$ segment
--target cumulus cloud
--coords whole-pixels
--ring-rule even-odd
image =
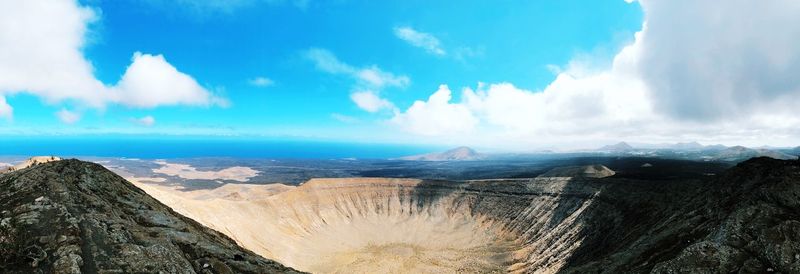
[[[397,75],[384,71],[375,65],[367,66],[359,68],[343,62],[338,59],[334,54],[329,51],[324,49],[313,48],[305,52],[305,57],[313,62],[317,69],[328,73],[348,76],[355,81],[352,93],[350,97],[357,106],[362,109],[369,112],[378,112],[382,110],[395,109],[394,105],[386,99],[380,97],[380,91],[385,88],[392,87],[404,88],[410,84],[410,78],[404,75]]]
[[[139,118],[133,118],[131,121],[135,124],[142,126],[149,127],[153,126],[155,123],[156,122],[154,117],[149,115]]]
[[[72,0],[58,0],[52,1],[33,0],[29,1],[0,1],[0,95],[23,92],[35,95],[52,105],[67,100],[93,108],[103,108],[110,103],[139,108],[150,108],[165,105],[207,105],[224,104],[224,100],[214,96],[188,75],[179,71],[165,60],[164,56],[138,53],[133,54],[132,62],[117,85],[106,85],[95,78],[93,65],[81,52],[85,45],[88,25],[98,20],[97,12]]]
[[[391,121],[409,131],[422,135],[428,135],[457,134],[473,131],[478,122],[466,105],[449,102],[452,98],[450,89],[445,85],[441,85],[438,90],[431,95],[427,101],[417,101],[413,103],[411,107],[403,113],[397,114]]]
[[[413,46],[421,48],[425,50],[429,53],[441,56],[446,55],[446,51],[442,47],[439,39],[431,34],[419,31],[407,26],[402,27],[395,27],[394,32],[395,36]]]
[[[452,137],[464,136],[457,132],[473,129],[473,141],[490,140],[494,145],[499,140],[508,140],[518,146],[533,144],[562,146],[623,140],[648,142],[686,140],[760,145],[768,141],[775,145],[795,145],[800,139],[800,118],[792,111],[793,105],[800,100],[800,78],[795,77],[800,68],[800,24],[800,3],[788,0],[759,3],[740,0],[722,3],[715,1],[692,1],[640,0],[645,13],[645,22],[632,43],[624,47],[614,58],[610,68],[597,70],[576,58],[565,68],[551,68],[558,75],[544,90],[526,90],[509,83],[479,84],[477,88],[464,88],[460,101],[452,102],[449,90],[435,92],[427,102],[418,101],[403,112],[399,112],[391,121],[416,134]],[[448,112],[434,111],[432,105],[452,109]],[[452,125],[461,125],[452,130],[442,130]]]
[[[175,67],[168,63],[162,55],[153,55],[136,52],[132,58],[132,63],[128,68],[117,85],[111,88],[112,101],[128,106],[142,108],[151,108],[159,106],[180,105],[208,106],[213,104],[224,105],[224,100],[216,97],[200,85],[190,76],[179,71]]]
[[[13,109],[6,101],[5,97],[4,96],[0,96],[0,118],[6,118],[10,119],[12,117]]]
[[[265,77],[258,77],[251,79],[248,81],[250,85],[258,87],[268,87],[274,85],[275,83],[272,79]]]
[[[104,85],[93,76],[93,67],[84,57],[81,50],[85,43],[84,38],[87,32],[87,25],[97,20],[96,12],[69,0],[51,1],[31,0],[33,1],[0,1],[0,93],[7,93],[25,91],[35,94],[52,103],[67,99],[76,99],[92,106],[102,106],[105,102]]]
[[[73,124],[80,120],[81,117],[80,114],[66,109],[61,109],[60,111],[56,112],[56,115],[60,121],[66,124]]]
[[[744,0],[724,1],[646,1],[639,1],[645,12],[646,23],[636,44],[639,53],[633,65],[650,89],[659,110],[677,118],[703,121],[724,119],[734,116],[747,115],[761,111],[763,106],[778,101],[797,101],[800,97],[800,79],[796,76],[800,68],[800,7],[800,2],[791,0],[755,2]],[[688,10],[685,5],[692,5]]]

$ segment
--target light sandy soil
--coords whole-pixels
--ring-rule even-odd
[[[238,166],[226,168],[218,171],[201,171],[190,165],[186,164],[169,163],[165,161],[156,161],[156,163],[162,166],[153,170],[154,173],[162,174],[179,177],[185,179],[221,180],[229,180],[243,182],[249,181],[249,179],[258,175],[259,171],[255,170],[251,168]]]
[[[0,173],[8,172],[22,169],[30,167],[34,165],[45,163],[53,161],[58,161],[62,159],[54,156],[34,156],[13,166],[10,164],[0,163]]]

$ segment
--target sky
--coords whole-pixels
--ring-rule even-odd
[[[26,1],[0,0],[0,137],[83,136],[207,136],[212,139],[233,137],[436,145],[467,145],[502,150],[570,149],[596,146],[621,141],[652,143],[696,141],[706,144],[800,146],[800,116],[796,111],[800,93],[800,4],[794,0],[752,1],[675,0],[529,1],[432,1],[196,0],[32,0]]]

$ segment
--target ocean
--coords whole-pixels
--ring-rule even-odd
[[[426,153],[443,149],[441,147],[388,144],[368,144],[337,142],[286,140],[272,140],[221,138],[187,138],[183,139],[175,137],[164,138],[104,137],[0,137],[0,155],[7,156],[13,155],[30,156],[36,155],[77,156],[119,157],[151,159],[210,157],[301,159],[331,159],[346,158],[369,159],[384,159]]]

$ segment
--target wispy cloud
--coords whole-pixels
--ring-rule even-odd
[[[340,122],[350,124],[359,122],[358,118],[347,115],[342,114],[338,113],[332,113],[331,116],[334,119]]]
[[[397,75],[384,71],[375,65],[358,68],[341,61],[332,53],[325,49],[313,48],[305,51],[305,57],[313,62],[318,70],[333,74],[340,74],[349,76],[359,82],[358,84],[366,88],[380,89],[386,87],[404,87],[410,84],[410,78],[404,75]]]
[[[79,121],[81,117],[79,113],[67,110],[68,109],[61,109],[61,110],[55,113],[55,114],[60,121],[66,124],[73,124]]]
[[[272,79],[265,77],[256,77],[249,80],[248,83],[253,86],[260,87],[267,87],[272,86],[276,83]]]
[[[383,98],[379,97],[377,93],[373,91],[368,90],[366,91],[358,91],[350,94],[351,100],[356,103],[357,106],[362,109],[369,112],[377,112],[386,109],[395,109],[394,104]]]
[[[180,9],[188,11],[198,15],[221,14],[229,14],[242,9],[259,5],[282,6],[292,6],[301,9],[305,9],[310,5],[310,0],[141,0],[145,3],[155,7],[162,8],[169,11]]]
[[[154,125],[155,123],[156,122],[154,117],[149,115],[139,118],[132,118],[131,121],[133,123],[140,126],[150,127]]]
[[[413,46],[421,48],[432,54],[443,56],[448,53],[443,49],[440,40],[431,34],[419,31],[407,26],[403,27],[395,27],[394,32],[395,36],[408,43]]]
[[[388,87],[398,87],[402,88],[410,85],[410,78],[404,75],[396,75],[392,73],[384,71],[376,65],[372,65],[363,67],[356,67],[341,61],[332,53],[325,49],[313,48],[305,52],[305,57],[315,63],[317,69],[328,73],[348,76],[355,80],[353,91],[350,96],[351,100],[360,108],[369,112],[378,112],[384,110],[396,110],[394,104],[379,95],[381,90]]]

